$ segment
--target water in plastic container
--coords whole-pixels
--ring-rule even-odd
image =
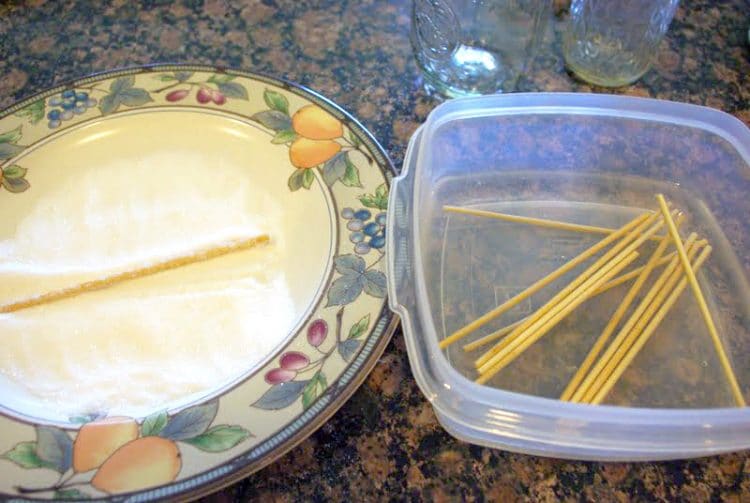
[[[605,236],[498,221],[474,215],[448,215],[443,235],[435,237],[442,247],[439,288],[441,321],[438,330],[446,336],[517,294],[599,241]],[[605,399],[607,404],[645,407],[733,407],[734,400],[691,290],[686,289],[654,334]],[[715,316],[720,334],[745,330],[735,322],[736,312],[729,316],[716,286],[725,283],[719,270],[720,264],[738,264],[725,236],[704,204],[674,186],[657,184],[650,180],[631,178],[620,189],[623,199],[641,200],[644,205],[628,206],[606,203],[575,202],[576,192],[556,194],[565,201],[545,199],[504,202],[472,202],[470,207],[483,210],[612,228],[620,227],[642,212],[655,209],[654,190],[667,193],[672,202],[689,216],[682,225],[683,235],[695,231],[712,244],[713,252],[705,270],[699,275],[704,295]],[[558,398],[633,282],[628,282],[584,303],[507,367],[493,377],[488,384],[502,389],[552,398]],[[449,347],[446,356],[456,369],[472,381],[477,375],[473,361],[494,344],[468,352],[463,350],[464,345],[527,316],[540,307],[592,263],[591,259],[462,341]],[[499,199],[511,198],[520,191],[519,184],[545,184],[536,173],[526,172],[485,182],[497,185]],[[750,289],[744,277],[738,277],[739,284],[736,293],[742,297],[743,316],[750,319]],[[585,183],[590,190],[605,192],[613,182],[608,176],[595,177]],[[652,241],[640,248],[641,255],[631,268],[644,265],[657,245]],[[636,301],[640,300],[661,272],[661,268],[652,273]],[[561,178],[555,186],[572,188],[574,184]]]
[[[519,452],[578,459],[649,460],[692,457],[750,448],[750,408],[737,406],[691,288],[687,288],[599,406],[559,401],[560,395],[627,290],[627,283],[587,301],[483,385],[477,383],[474,362],[481,352],[465,353],[463,345],[535,311],[592,261],[578,267],[458,343],[441,350],[439,341],[545,276],[602,238],[592,235],[445,212],[444,204],[614,228],[645,211],[659,211],[655,196],[659,192],[684,213],[683,238],[693,231],[710,243],[714,251],[696,276],[746,402],[750,397],[750,235],[750,129],[723,112],[691,105],[619,96],[538,93],[501,95],[452,100],[436,108],[411,140],[401,176],[393,181],[389,205],[388,280],[390,306],[400,315],[414,378],[433,406],[440,421],[450,433],[466,441]],[[630,268],[644,263],[656,245],[649,241]]]

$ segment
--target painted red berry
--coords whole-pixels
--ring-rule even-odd
[[[212,98],[210,90],[205,88],[201,88],[198,92],[196,96],[197,101],[202,104],[205,104],[211,101]]]
[[[171,92],[166,95],[166,100],[172,102],[174,102],[179,101],[183,99],[189,94],[189,90],[183,89],[181,90],[176,90]]]
[[[317,319],[310,324],[307,330],[307,337],[308,343],[314,347],[319,347],[325,339],[327,335],[328,329],[327,323],[321,319]]]
[[[280,364],[282,369],[296,371],[301,369],[305,367],[309,364],[309,358],[305,355],[299,352],[293,351],[292,352],[288,352],[282,355],[280,359]]]
[[[226,96],[221,93],[221,92],[217,91],[213,91],[212,95],[212,99],[215,104],[219,105],[223,105],[226,101]]]
[[[296,371],[279,368],[275,368],[265,374],[265,381],[270,384],[274,385],[290,381],[296,376]]]

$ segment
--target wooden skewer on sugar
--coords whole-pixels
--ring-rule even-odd
[[[53,291],[37,296],[0,306],[0,313],[8,313],[56,301],[89,292],[113,286],[122,282],[136,279],[199,262],[208,260],[232,253],[251,249],[268,243],[270,239],[266,233],[254,237],[242,239],[197,251],[161,262],[108,276],[98,279],[78,284],[74,286]]]

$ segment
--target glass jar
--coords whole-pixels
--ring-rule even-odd
[[[572,0],[569,19],[563,37],[563,53],[568,69],[584,80],[600,86],[616,87],[632,83],[640,78],[648,69],[662,39],[675,13],[679,0]]]
[[[413,0],[411,40],[416,59],[423,72],[428,87],[450,97],[513,91],[520,76],[525,73],[545,28],[551,0]]]

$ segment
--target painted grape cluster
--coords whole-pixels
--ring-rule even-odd
[[[341,210],[341,216],[348,221],[346,227],[350,231],[349,240],[355,245],[354,250],[356,254],[363,255],[369,253],[371,249],[381,250],[385,245],[385,234],[386,212],[381,212],[375,215],[368,209],[363,209],[355,210],[348,207]]]
[[[50,108],[47,113],[48,127],[52,129],[59,127],[63,121],[71,119],[75,115],[79,115],[85,113],[87,109],[91,108],[97,105],[98,101],[94,98],[89,96],[89,92],[70,90],[66,90],[58,95],[53,96],[49,98],[48,103]]]

